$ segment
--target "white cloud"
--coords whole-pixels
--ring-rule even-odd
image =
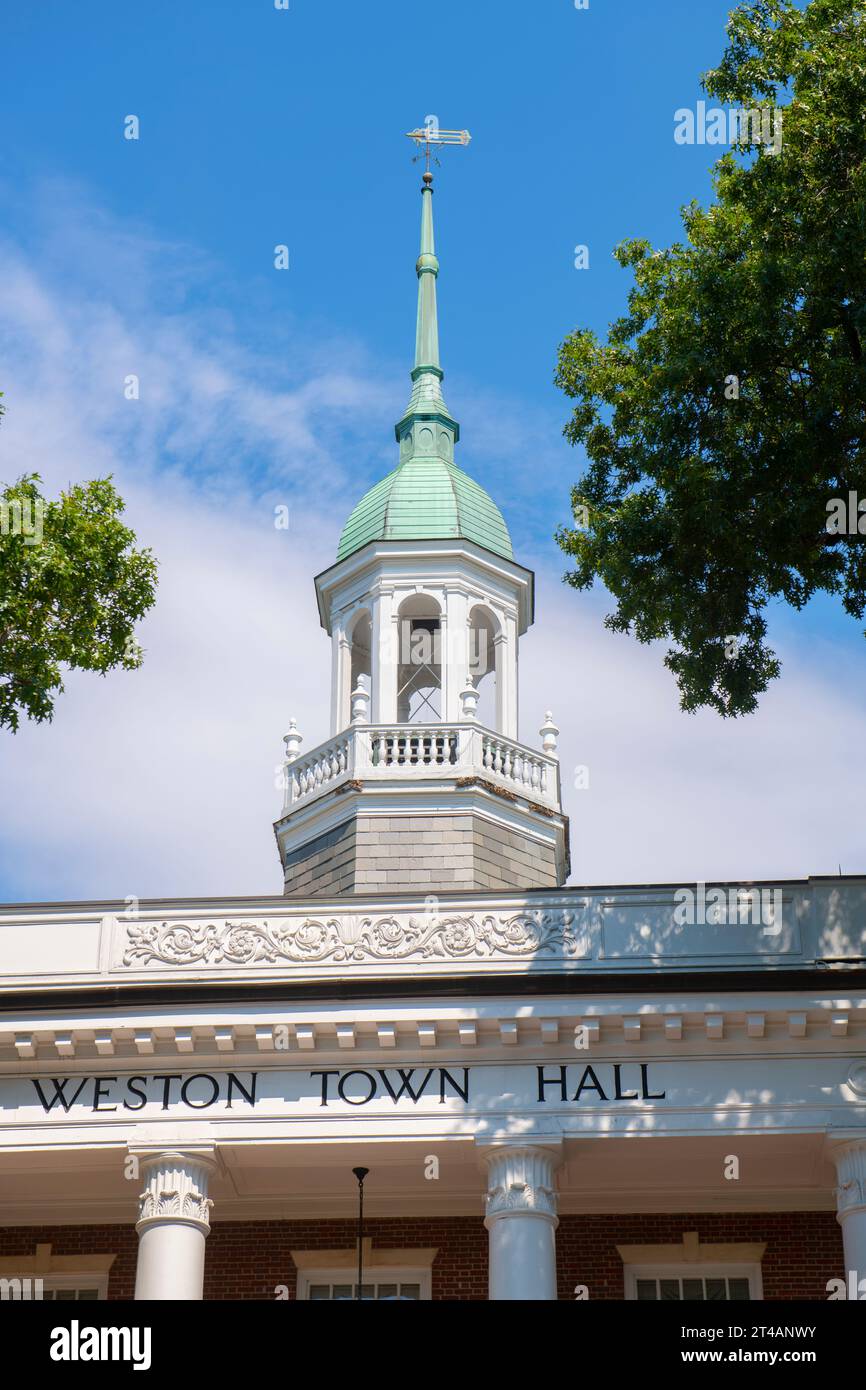
[[[162,565],[157,607],[141,628],[147,661],[137,674],[71,675],[53,722],[0,737],[0,892],[25,899],[278,893],[282,882],[270,825],[281,805],[274,778],[289,717],[297,716],[308,749],[327,736],[329,642],[319,627],[311,578],[333,560],[337,534],[361,485],[344,467],[361,432],[368,456],[387,455],[388,427],[403,405],[355,342],[341,354],[293,329],[295,349],[278,372],[265,350],[250,349],[233,320],[184,305],[182,252],[157,246],[66,199],[62,212],[70,234],[63,274],[10,246],[0,247],[0,375],[8,409],[0,434],[0,477],[36,469],[53,492],[68,481],[113,472],[140,540],[154,549]],[[784,651],[786,670],[755,718],[734,723],[681,715],[660,653],[603,631],[604,603],[557,587],[563,559],[551,551],[540,568],[536,629],[526,638],[521,662],[523,733],[533,745],[545,710],[551,707],[561,726],[564,791],[573,820],[574,879],[599,883],[737,878],[862,870],[862,786],[866,766],[861,665],[834,674],[832,651]],[[93,288],[91,259],[102,257],[111,300]],[[141,377],[142,400],[124,401],[122,379],[132,371]],[[293,510],[288,532],[273,528],[273,505],[284,500]],[[572,790],[573,767],[590,767],[590,790]],[[551,530],[561,508],[550,498]]]

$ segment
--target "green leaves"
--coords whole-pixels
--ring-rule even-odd
[[[134,626],[155,602],[156,562],[149,550],[134,550],[135,534],[119,520],[125,506],[109,478],[72,486],[55,501],[45,501],[39,489],[40,477],[33,473],[0,491],[0,725],[17,730],[22,716],[39,721],[53,717],[55,696],[63,690],[62,673],[64,666],[105,673],[114,668],[133,669],[141,665],[142,655],[134,639]]]
[[[776,600],[800,609],[819,590],[840,595],[845,610],[860,620],[866,611],[866,536],[827,533],[827,503],[857,487],[866,498],[866,9],[854,0],[814,0],[803,10],[788,0],[760,0],[739,7],[730,18],[728,51],[703,83],[711,97],[747,108],[784,100],[783,138],[778,154],[756,145],[745,160],[729,152],[715,166],[715,202],[706,210],[694,203],[681,212],[687,241],[655,253],[642,238],[622,242],[614,255],[634,275],[626,314],[611,324],[606,343],[580,328],[560,346],[556,382],[576,404],[564,434],[585,449],[589,462],[571,501],[586,526],[560,528],[557,542],[576,562],[566,581],[581,589],[600,578],[617,602],[608,624],[643,641],[668,639],[667,665],[676,676],[684,710],[710,706],[726,717],[750,712],[780,667],[766,643],[765,609]]]

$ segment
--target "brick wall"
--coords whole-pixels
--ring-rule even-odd
[[[616,1251],[617,1244],[678,1243],[686,1231],[697,1231],[702,1242],[767,1241],[763,1267],[764,1299],[826,1299],[826,1281],[843,1273],[841,1231],[833,1213],[807,1213],[698,1215],[562,1216],[557,1234],[559,1298],[572,1299],[575,1284],[587,1284],[591,1300],[617,1300],[623,1297],[622,1263]],[[215,1223],[207,1243],[205,1299],[272,1299],[277,1286],[286,1285],[294,1298],[296,1279],[290,1249],[344,1250],[354,1244],[354,1221]],[[375,1247],[412,1248],[437,1247],[439,1252],[433,1267],[434,1299],[484,1300],[487,1294],[487,1233],[480,1218],[409,1218],[368,1221],[365,1228]],[[131,1299],[134,1287],[137,1237],[131,1225],[70,1227],[16,1227],[0,1229],[0,1257],[33,1255],[37,1243],[52,1243],[52,1254],[116,1253],[108,1290],[111,1299]]]
[[[573,1298],[576,1284],[587,1284],[590,1299],[606,1300],[623,1298],[623,1265],[616,1248],[617,1244],[654,1244],[679,1243],[685,1231],[697,1231],[701,1243],[766,1242],[767,1247],[761,1264],[764,1300],[789,1299],[827,1300],[826,1281],[843,1275],[844,1266],[841,1230],[834,1213],[799,1213],[699,1215],[562,1216],[557,1234],[558,1297]]]

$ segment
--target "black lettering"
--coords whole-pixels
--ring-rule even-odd
[[[338,1082],[338,1093],[341,1099],[352,1105],[362,1105],[368,1103],[376,1096],[377,1086],[376,1079],[371,1073],[361,1070],[353,1070],[343,1075]],[[365,1077],[370,1085],[370,1091],[366,1097],[353,1099],[345,1094],[344,1087],[348,1080],[356,1074]]]
[[[178,1074],[157,1074],[152,1078],[157,1081],[164,1081],[162,1110],[168,1110],[170,1102],[170,1085],[173,1080],[181,1081],[182,1077]]]
[[[196,1074],[183,1081],[181,1088],[181,1101],[191,1108],[207,1108],[215,1103],[219,1094],[219,1084],[214,1076],[207,1074]],[[196,1080],[203,1080],[209,1082],[212,1088],[211,1098],[197,1103],[189,1098],[188,1093],[189,1088]]]
[[[118,1078],[115,1076],[98,1079],[94,1078],[94,1092],[92,1108],[93,1112],[102,1111],[116,1111],[118,1105],[102,1106],[98,1103],[105,1095],[104,1088],[111,1082],[116,1082]]]
[[[311,1078],[319,1076],[322,1077],[322,1085],[320,1106],[327,1106],[329,1102],[328,1093],[328,1078],[332,1076],[339,1076],[339,1072],[335,1070],[331,1071],[310,1071]]]
[[[667,1096],[665,1092],[654,1094],[650,1093],[648,1089],[649,1084],[648,1079],[648,1064],[641,1064],[642,1090],[642,1099],[648,1100],[663,1099]]]
[[[139,1098],[140,1103],[136,1105],[130,1104],[128,1100],[124,1100],[124,1108],[135,1111],[143,1108],[147,1101],[146,1093],[133,1083],[140,1082],[142,1086],[146,1085],[145,1077],[137,1076],[127,1079],[127,1091]]]
[[[564,1103],[567,1099],[566,1088],[566,1068],[564,1064],[559,1067],[559,1077],[555,1079],[544,1077],[545,1069],[543,1065],[537,1065],[538,1079],[538,1103],[546,1102],[545,1087],[551,1085],[560,1086],[561,1099]]]
[[[469,1067],[463,1067],[463,1086],[458,1085],[451,1072],[443,1068],[439,1068],[440,1088],[440,1104],[445,1103],[445,1092],[446,1080],[453,1088],[455,1093],[467,1104],[469,1099]]]
[[[417,1092],[412,1085],[415,1068],[410,1068],[408,1072],[404,1069],[396,1069],[402,1081],[399,1091],[395,1091],[389,1079],[386,1071],[378,1068],[378,1073],[384,1085],[396,1105],[399,1100],[407,1092],[415,1105],[423,1094],[426,1087],[433,1073],[433,1069],[428,1069],[427,1073]]]
[[[596,1091],[600,1099],[605,1101],[608,1099],[592,1067],[588,1065],[585,1069],[577,1090],[573,1098],[575,1101],[579,1100],[584,1089],[591,1089]]]
[[[249,1106],[254,1107],[256,1099],[257,1073],[250,1073],[250,1091],[245,1088],[234,1073],[228,1073],[227,1108],[231,1108],[233,1091],[235,1085]]]
[[[622,1064],[616,1062],[613,1066],[615,1078],[615,1100],[631,1100],[639,1098],[637,1092],[623,1093],[621,1089],[621,1072]]]
[[[43,1092],[39,1080],[33,1078],[33,1083],[43,1107],[46,1112],[50,1112],[54,1105],[59,1104],[67,1114],[72,1106],[78,1099],[90,1078],[85,1077],[81,1081],[77,1089],[70,1099],[66,1100],[65,1089],[70,1082],[70,1078],[64,1078],[60,1080],[56,1078],[51,1078],[55,1091],[54,1097],[48,1102]]]

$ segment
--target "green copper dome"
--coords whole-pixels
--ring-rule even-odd
[[[337,557],[340,561],[371,541],[464,538],[508,559],[514,558],[510,536],[501,512],[485,490],[455,464],[436,457],[419,457],[402,464],[374,486],[354,508],[342,533]]]
[[[401,541],[464,538],[509,560],[514,559],[510,536],[501,512],[487,493],[454,463],[454,449],[460,437],[459,425],[446,407],[441,388],[443,374],[440,364],[436,289],[439,267],[434,245],[432,202],[432,175],[427,171],[423,176],[420,256],[417,261],[418,295],[415,356],[409,405],[394,430],[400,451],[400,464],[368,492],[355,507],[343,531],[336,558],[341,561],[372,541]]]

